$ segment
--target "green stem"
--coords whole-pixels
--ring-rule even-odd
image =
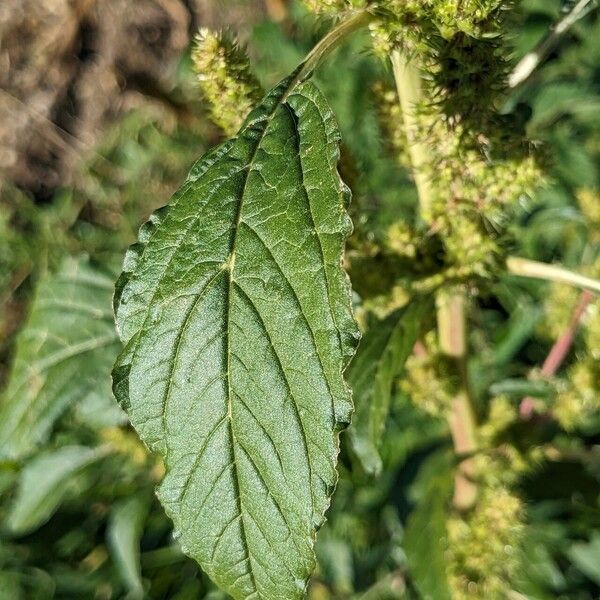
[[[575,273],[563,267],[548,264],[523,258],[510,256],[506,261],[506,265],[509,272],[518,276],[534,278],[572,285],[595,293],[600,295],[600,281]]]
[[[348,18],[340,23],[321,39],[308,54],[300,67],[295,79],[295,83],[299,84],[311,77],[314,71],[323,59],[335,49],[339,46],[339,44],[356,31],[365,27],[375,19],[375,16],[367,10],[362,10],[354,13]]]
[[[589,13],[595,6],[594,0],[580,0],[570,12],[554,26],[548,34],[538,45],[535,49],[525,55],[518,63],[509,77],[508,83],[510,88],[514,88],[524,83],[551,53],[559,42],[561,38],[575,23]]]
[[[467,353],[466,330],[466,294],[463,288],[441,289],[437,295],[437,311],[438,333],[441,352],[450,359],[460,382],[459,388],[453,399],[448,421],[456,454],[471,456],[477,451],[477,426],[469,389],[466,365]],[[422,83],[418,67],[399,51],[392,52],[391,58],[403,119],[413,171],[413,175],[418,193],[421,215],[425,222],[430,222],[433,189],[430,181],[424,173],[423,168],[431,151],[419,137],[417,120],[415,112],[416,107],[423,98]],[[474,482],[475,470],[474,458],[470,457],[460,462],[455,475],[454,506],[460,510],[467,510],[473,506],[477,496],[477,489]]]
[[[411,162],[413,167],[413,176],[418,194],[422,217],[426,221],[430,221],[430,210],[432,202],[432,190],[429,180],[423,173],[423,169],[430,151],[424,143],[419,140],[417,122],[415,111],[416,106],[423,96],[420,73],[417,67],[404,55],[397,50],[392,52],[391,59],[398,94],[402,111],[402,114]]]

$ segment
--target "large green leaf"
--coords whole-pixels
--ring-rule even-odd
[[[339,136],[332,112],[317,88],[309,82],[298,84],[292,77],[276,87],[250,115],[238,136],[199,160],[169,206],[155,214],[140,231],[140,243],[129,250],[115,299],[117,325],[125,348],[113,372],[115,393],[144,442],[164,457],[167,471],[158,494],[174,523],[184,551],[199,561],[207,573],[235,598],[301,599],[315,562],[313,549],[315,532],[322,523],[336,479],[339,429],[349,422],[353,404],[342,375],[359,338],[351,312],[349,283],[341,265],[344,242],[352,227],[345,210],[349,195],[337,172]]]
[[[109,275],[89,264],[86,259],[69,259],[64,261],[56,273],[47,273],[39,282],[28,320],[18,337],[15,358],[8,386],[0,401],[0,458],[15,460],[23,458],[47,439],[57,418],[75,401],[84,401],[89,394],[101,397],[106,407],[110,408],[110,368],[120,348],[111,312],[112,279]]]
[[[348,371],[348,380],[353,390],[356,409],[353,424],[348,433],[352,448],[366,472],[373,475],[380,474],[382,465],[378,450],[389,411],[391,394],[394,381],[401,372],[422,330],[424,318],[431,309],[432,304],[429,299],[421,299],[412,303],[406,308],[396,311],[383,321],[379,322],[366,333],[355,358]]]

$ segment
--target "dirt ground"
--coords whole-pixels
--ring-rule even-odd
[[[215,27],[232,26],[237,30],[249,26],[267,11],[275,19],[285,10],[283,0],[104,0],[10,0],[0,3],[0,192],[3,179],[30,193],[38,203],[47,201],[58,186],[69,184],[79,157],[94,146],[101,132],[133,103],[143,102],[147,99],[170,101],[175,66],[199,25]]]

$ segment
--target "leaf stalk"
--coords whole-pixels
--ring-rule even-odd
[[[312,76],[314,70],[318,67],[322,60],[340,45],[344,40],[357,31],[365,27],[376,18],[374,14],[367,10],[353,12],[350,17],[341,22],[327,33],[313,48],[308,54],[299,69],[295,78],[297,84],[301,83]]]
[[[540,279],[562,283],[600,294],[600,281],[589,277],[584,276],[557,265],[553,265],[523,258],[511,256],[506,261],[507,270],[511,273],[519,276]]]

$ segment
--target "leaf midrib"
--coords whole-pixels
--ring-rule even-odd
[[[255,145],[246,165],[240,171],[244,171],[244,179],[239,204],[237,208],[229,257],[220,267],[218,272],[210,279],[209,284],[214,283],[221,271],[227,271],[228,275],[227,284],[227,301],[225,307],[226,330],[225,337],[227,396],[227,415],[223,418],[227,419],[232,448],[233,477],[244,545],[244,559],[248,560],[248,570],[253,590],[247,599],[260,595],[256,581],[248,537],[246,531],[245,516],[253,518],[244,507],[241,491],[241,484],[238,470],[239,460],[236,450],[238,443],[233,426],[233,392],[231,380],[231,315],[233,311],[233,297],[234,285],[238,285],[234,278],[234,273],[238,234],[241,227],[243,210],[245,203],[249,178],[255,164],[258,151],[273,120],[279,109],[284,105],[292,91],[302,80],[297,76],[292,78],[277,100],[269,113],[263,117],[264,123],[260,136],[255,140]],[[203,296],[206,286],[199,292],[199,296]],[[319,239],[320,248],[322,253],[321,239]],[[147,311],[145,321],[150,311]],[[159,281],[157,289],[161,286]],[[247,123],[247,127],[253,123]]]
[[[232,301],[233,295],[235,259],[244,202],[250,174],[254,165],[260,147],[277,110],[285,103],[289,94],[299,81],[294,77],[275,105],[265,121],[264,127],[257,141],[246,167],[244,181],[236,216],[231,251],[228,262],[228,277],[226,315],[226,369],[227,391],[227,414],[228,426],[232,442],[233,474],[233,479],[235,483],[237,503],[240,516],[241,530],[244,541],[245,554],[248,561],[248,572],[254,591],[247,599],[248,600],[255,595],[259,596],[246,529],[247,526],[244,517],[245,512],[242,497],[238,469],[238,459],[236,451],[237,442],[234,431],[232,419],[233,409],[232,405],[231,368],[231,346],[230,342],[231,336],[230,325],[233,306]]]

